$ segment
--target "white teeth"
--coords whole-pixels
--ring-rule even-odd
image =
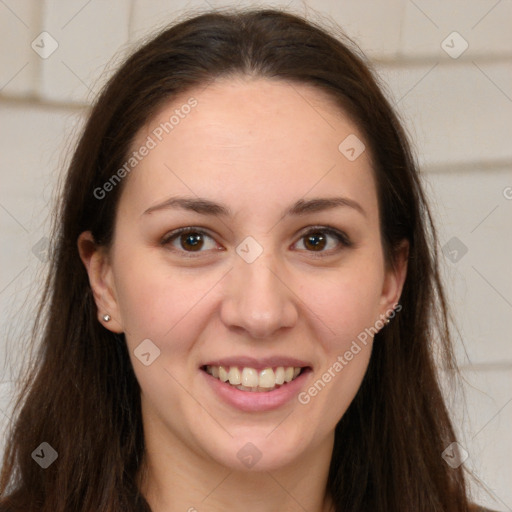
[[[289,382],[293,379],[294,369],[293,367],[287,367],[285,370],[285,377],[284,375],[285,382]]]
[[[274,387],[276,383],[275,376],[274,372],[272,368],[267,368],[263,370],[262,370],[259,375],[259,387],[266,388],[272,388]]]
[[[285,372],[284,367],[277,367],[275,373],[275,384],[277,385],[281,385],[284,383],[285,379]]]
[[[238,368],[234,366],[231,366],[228,375],[229,381],[231,385],[240,385],[241,383],[241,374]]]
[[[224,382],[229,382],[233,386],[243,391],[270,391],[278,387],[295,379],[300,373],[302,368],[298,367],[278,367],[274,369],[269,367],[264,369],[259,372],[255,369],[250,367],[244,367],[240,369],[235,366],[230,367],[216,366],[206,366],[206,372]]]
[[[221,381],[225,382],[228,381],[228,372],[225,367],[221,366],[219,366],[218,369],[219,374],[218,377]],[[207,367],[210,368],[214,368],[212,367]],[[211,374],[214,376],[216,376],[212,374],[214,373]]]
[[[242,371],[242,385],[246,387],[257,387],[258,385],[258,374],[256,370],[252,368],[249,368],[245,367]]]

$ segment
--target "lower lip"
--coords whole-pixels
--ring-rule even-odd
[[[223,382],[217,378],[213,377],[204,370],[200,370],[207,382],[218,396],[225,402],[234,407],[246,412],[257,412],[273,410],[278,408],[289,402],[298,395],[306,380],[311,369],[307,368],[294,380],[274,390],[266,392],[259,392],[243,391]]]

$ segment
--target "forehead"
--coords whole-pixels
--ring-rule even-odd
[[[358,200],[368,203],[376,202],[369,151],[363,151],[357,159],[348,159],[345,140],[359,152],[363,146],[363,137],[355,123],[322,91],[309,85],[266,79],[237,79],[221,79],[207,86],[188,91],[168,103],[139,131],[132,147],[135,151],[151,140],[151,149],[130,175],[126,192],[140,209],[177,192],[204,197],[214,196],[217,200],[229,203],[234,208],[248,206],[243,202],[249,200],[254,207],[267,206],[271,196],[277,194],[285,201],[311,195],[325,195],[335,188],[346,195],[358,196]],[[136,197],[131,193],[137,188]]]

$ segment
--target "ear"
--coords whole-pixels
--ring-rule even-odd
[[[105,248],[97,245],[90,231],[87,231],[80,234],[77,242],[79,254],[88,274],[90,284],[98,311],[98,320],[104,327],[113,332],[122,334],[123,330],[119,309],[111,265],[109,259],[109,255]],[[103,316],[108,314],[111,318],[108,322],[104,320]]]
[[[393,310],[399,301],[407,273],[407,265],[409,253],[409,242],[404,239],[394,253],[394,259],[392,263],[387,265],[385,278],[384,280],[381,298],[381,316],[388,316],[389,312]]]

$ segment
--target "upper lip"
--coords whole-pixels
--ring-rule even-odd
[[[265,368],[288,367],[310,367],[311,365],[304,361],[296,358],[285,356],[275,356],[257,358],[246,356],[234,356],[209,360],[208,362],[202,364],[201,366],[217,366],[230,367],[232,366],[253,368],[257,370],[261,370]]]

